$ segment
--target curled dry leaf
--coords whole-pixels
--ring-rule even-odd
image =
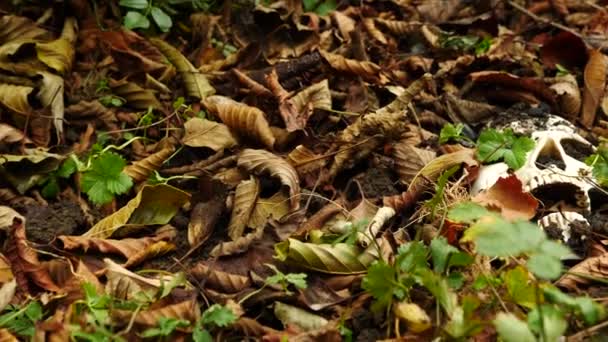
[[[590,284],[592,280],[587,277],[603,279],[605,279],[608,275],[608,254],[606,253],[598,256],[588,258],[569,269],[568,272],[557,281],[556,285],[562,287],[572,290],[578,290],[578,286]],[[582,277],[576,276],[579,274],[586,277]]]
[[[221,201],[216,199],[212,199],[208,201],[197,203],[192,210],[190,216],[190,221],[188,224],[188,243],[193,248],[200,246],[208,239],[211,234],[225,207],[225,201]]]
[[[147,180],[154,171],[159,170],[164,162],[172,155],[175,150],[175,146],[170,145],[163,148],[159,151],[141,160],[136,161],[125,167],[123,171],[136,182],[141,182]]]
[[[18,212],[11,208],[7,206],[0,206],[0,230],[3,230],[8,231],[9,228],[12,227],[15,218],[22,220],[20,221],[25,221],[25,220],[22,215],[21,216]]]
[[[61,35],[58,39],[44,43],[36,43],[36,50],[38,59],[52,69],[63,75],[70,71],[72,66],[75,54],[74,44],[75,44],[77,37],[77,24],[76,19],[72,17],[69,17],[65,19]]]
[[[241,253],[245,251],[255,242],[262,239],[264,233],[264,229],[259,229],[236,239],[234,241],[224,242],[217,245],[210,251],[210,256],[214,257],[227,256],[233,255]]]
[[[365,61],[361,61],[353,59],[349,59],[341,55],[323,51],[319,51],[323,57],[330,65],[334,69],[338,71],[363,77],[365,79],[374,83],[385,83],[388,81],[385,76],[381,74],[382,68],[373,62]]]
[[[305,243],[291,238],[276,245],[275,250],[279,260],[307,269],[323,273],[336,274],[347,274],[362,273],[366,271],[368,266],[378,257],[372,254],[367,250],[363,251],[356,246],[343,243],[331,244],[323,244]]]
[[[117,128],[117,120],[115,110],[106,107],[97,100],[92,101],[81,101],[65,108],[65,115],[69,120],[72,125],[88,125],[93,119],[97,126],[102,125],[108,129],[113,130]]]
[[[216,151],[233,147],[233,146],[237,145],[237,141],[226,125],[205,119],[197,118],[193,118],[184,123],[185,134],[181,141],[185,145],[193,147],[207,147]]]
[[[38,72],[38,75],[42,76],[41,86],[39,91],[37,97],[45,108],[50,108],[52,116],[53,124],[59,136],[63,134],[64,102],[64,82],[63,78],[48,72]]]
[[[318,83],[312,85],[299,92],[288,100],[282,101],[279,107],[280,113],[286,125],[286,128],[289,132],[297,130],[304,129],[309,118],[312,114],[314,109],[323,109],[330,110],[332,105],[331,96],[327,79]]]
[[[264,150],[245,149],[240,154],[237,163],[238,166],[254,174],[268,174],[279,179],[281,183],[289,187],[291,209],[296,211],[299,207],[300,189],[298,175],[294,168],[286,161],[274,154]]]
[[[31,291],[29,280],[33,281],[36,285],[45,290],[54,292],[58,292],[61,290],[54,282],[50,276],[47,269],[44,268],[39,261],[37,252],[31,246],[26,238],[25,223],[20,218],[15,218],[9,233],[8,242],[5,251],[6,257],[10,262],[12,270],[20,290],[30,295]]]
[[[0,123],[0,143],[9,144],[19,142],[25,139],[24,143],[30,143],[29,139],[24,135],[22,131],[15,128],[7,124]]]
[[[98,39],[110,46],[112,58],[116,61],[117,66],[123,70],[129,68],[128,72],[138,71],[142,71],[146,73],[152,73],[159,74],[169,67],[164,61],[165,57],[161,52],[146,39],[142,37],[133,31],[124,29],[117,31],[87,30],[87,32],[81,32],[81,35],[91,36],[96,35]],[[97,48],[97,44],[93,47]],[[78,51],[84,53],[84,51]]]
[[[322,328],[330,322],[324,318],[297,307],[281,303],[282,302],[276,302],[274,306],[274,315],[282,322],[284,326],[295,326],[302,331],[310,331]]]
[[[573,119],[579,114],[582,102],[581,95],[576,79],[573,75],[569,74],[564,76],[558,77],[557,81],[550,88],[558,94],[558,103],[563,114],[567,117]]]
[[[409,184],[423,167],[436,157],[436,152],[429,150],[415,147],[406,142],[401,141],[394,148],[394,155],[397,172],[399,175],[402,182]]]
[[[140,192],[122,208],[101,220],[83,235],[84,237],[104,239],[111,236],[119,231],[126,230],[144,225],[167,224],[177,212],[181,206],[188,202],[190,195],[180,189],[164,184],[144,186]]]
[[[279,220],[289,213],[290,210],[289,199],[284,193],[279,191],[269,198],[264,198],[258,197],[255,204],[248,221],[248,226],[257,230],[264,228],[270,218],[277,220]]]
[[[34,88],[28,86],[12,85],[13,84],[0,83],[0,103],[8,108],[13,111],[24,115],[29,113],[32,109],[28,101],[28,97]]]
[[[485,206],[491,209],[499,211],[504,218],[514,220],[518,219],[529,220],[535,216],[538,205],[538,201],[529,193],[523,191],[523,186],[520,180],[513,174],[505,178],[500,178],[493,186],[473,197],[472,201]]]
[[[388,20],[377,18],[379,19],[375,19],[379,24],[387,29],[392,34],[397,36],[401,36],[419,31],[423,25],[421,22],[411,21],[406,21]]]
[[[498,113],[498,109],[497,107],[487,103],[473,101],[462,99],[450,93],[445,93],[447,107],[458,115],[466,122],[470,124],[477,124],[490,117]]]
[[[211,85],[204,74],[203,74],[193,66],[183,54],[182,54],[175,48],[161,39],[153,38],[149,41],[157,47],[174,66],[181,75],[189,96],[203,100],[215,93],[215,89]]]
[[[519,77],[515,75],[500,71],[481,71],[470,73],[468,77],[475,83],[490,84],[494,84],[517,89],[518,88],[530,92],[552,105],[555,103],[555,97],[553,91],[540,79],[529,77]]]
[[[295,168],[297,172],[301,175],[315,171],[320,169],[325,166],[326,162],[329,157],[319,156],[309,149],[302,145],[298,145],[289,153],[287,157],[287,161]]]
[[[330,15],[333,21],[334,21],[341,36],[345,41],[350,41],[350,34],[355,30],[356,24],[355,20],[339,11],[332,11]]]
[[[146,110],[150,107],[157,109],[162,109],[162,105],[156,96],[154,91],[142,88],[142,87],[135,83],[124,80],[116,80],[110,79],[109,84],[114,94],[123,98],[126,100],[128,106],[138,109]]]
[[[13,15],[5,15],[0,18],[0,45],[19,39],[20,40],[45,40],[50,37],[50,32],[40,27],[30,19],[25,17]]]
[[[192,276],[200,281],[204,281],[206,286],[208,286],[223,293],[237,293],[251,285],[251,281],[249,277],[225,272],[211,267],[202,262],[200,262],[194,266],[191,271]]]
[[[227,97],[216,95],[205,98],[204,104],[210,112],[217,115],[223,123],[227,125],[234,132],[240,136],[248,138],[261,143],[268,148],[272,149],[275,142],[275,138],[265,117],[263,112],[257,108],[246,105],[235,101]]]
[[[151,327],[157,326],[159,319],[163,317],[189,321],[192,323],[196,322],[200,316],[200,312],[195,295],[190,299],[176,304],[172,304],[159,308],[139,311],[133,318],[133,312],[125,310],[112,310],[111,316],[113,321],[120,322],[126,322],[132,319],[134,323]]]
[[[244,232],[253,210],[260,191],[259,181],[253,177],[248,180],[242,181],[237,187],[235,192],[233,208],[228,226],[228,234],[232,240],[234,240],[242,236]]]
[[[177,232],[172,226],[167,229],[163,229],[156,236],[137,238],[127,238],[119,240],[111,239],[91,238],[83,236],[59,236],[58,238],[63,244],[63,248],[67,250],[81,249],[85,251],[92,250],[104,253],[117,254],[126,258],[125,267],[133,266],[149,258],[157,255],[161,252],[165,253],[174,249],[174,245],[165,243],[173,240],[176,236]],[[158,242],[166,242],[162,244],[158,244]]]
[[[128,300],[135,298],[143,292],[153,297],[163,285],[173,281],[177,277],[181,276],[179,273],[171,276],[166,276],[160,279],[146,278],[130,271],[107,258],[104,261],[104,265],[105,275],[108,280],[105,286],[105,292],[110,295],[116,298]]]
[[[604,94],[606,83],[606,74],[608,66],[605,55],[597,50],[591,50],[589,54],[589,59],[585,67],[584,74],[584,84],[583,101],[580,121],[582,125],[589,129],[592,127],[595,120],[597,110]]]
[[[14,296],[16,291],[17,285],[16,279],[12,278],[14,279],[8,280],[10,281],[0,283],[0,312],[4,310],[4,309],[12,300]],[[0,341],[3,341],[0,337]]]

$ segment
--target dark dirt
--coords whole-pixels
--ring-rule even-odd
[[[566,243],[568,247],[570,247],[573,252],[580,257],[583,258],[586,256],[587,246],[586,242],[589,241],[585,238],[581,228],[586,226],[585,222],[575,221],[569,224],[570,234],[570,238]],[[555,225],[551,225],[544,229],[548,236],[550,238],[554,240],[563,241],[563,232],[560,228]]]
[[[543,154],[539,155],[535,162],[536,167],[542,170],[542,169],[546,169],[552,166],[556,167],[562,170],[566,170],[566,165],[564,161],[560,158],[552,155],[550,154]]]
[[[53,241],[56,236],[63,235],[77,235],[81,234],[87,229],[85,217],[77,203],[65,200],[60,200],[47,206],[33,205],[25,207],[23,213],[26,219],[26,233],[29,240],[41,244],[47,244]]]
[[[562,139],[560,142],[566,154],[573,158],[574,158],[582,162],[589,156],[594,153],[592,146],[576,140],[572,139]]]
[[[567,204],[577,207],[577,200],[575,195],[580,189],[576,185],[567,183],[554,183],[537,187],[531,191],[532,195],[539,200],[543,207],[548,208],[553,206],[558,202],[563,201]]]

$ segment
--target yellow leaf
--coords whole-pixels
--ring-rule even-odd
[[[212,149],[215,151],[232,147],[237,145],[237,141],[226,125],[205,119],[197,118],[193,118],[184,123],[185,131],[185,135],[182,139],[182,144],[193,147],[207,147]]]

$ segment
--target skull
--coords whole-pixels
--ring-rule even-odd
[[[544,212],[553,213],[539,219],[539,225],[546,229],[560,229],[564,231],[561,240],[570,245],[574,240],[581,242],[581,237],[570,232],[571,226],[568,221],[575,218],[578,223],[584,221],[585,227],[590,225],[581,214],[586,215],[590,213],[591,205],[589,191],[592,187],[592,182],[587,181],[591,174],[591,167],[584,163],[584,159],[594,151],[594,146],[577,133],[575,128],[570,122],[554,115],[545,115],[541,117],[525,116],[520,119],[512,118],[510,122],[506,122],[504,116],[493,122],[488,122],[489,126],[498,129],[510,128],[517,134],[530,136],[536,143],[535,148],[527,154],[525,165],[514,172],[523,185],[525,191],[531,192],[544,206]],[[479,176],[472,188],[472,194],[474,195],[492,186],[499,178],[508,176],[508,166],[502,162],[484,166],[480,169]],[[549,234],[555,236],[560,234]]]

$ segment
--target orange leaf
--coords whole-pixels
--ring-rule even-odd
[[[584,88],[582,110],[580,120],[581,124],[587,128],[591,128],[595,120],[597,110],[603,96],[606,82],[606,72],[608,67],[605,56],[597,50],[591,50],[588,61],[584,71]]]
[[[535,216],[538,205],[538,201],[529,193],[523,191],[522,183],[514,174],[506,178],[500,178],[493,186],[473,197],[472,201],[483,205],[491,209],[497,210],[506,218],[511,220],[516,219],[523,219],[528,220]]]

